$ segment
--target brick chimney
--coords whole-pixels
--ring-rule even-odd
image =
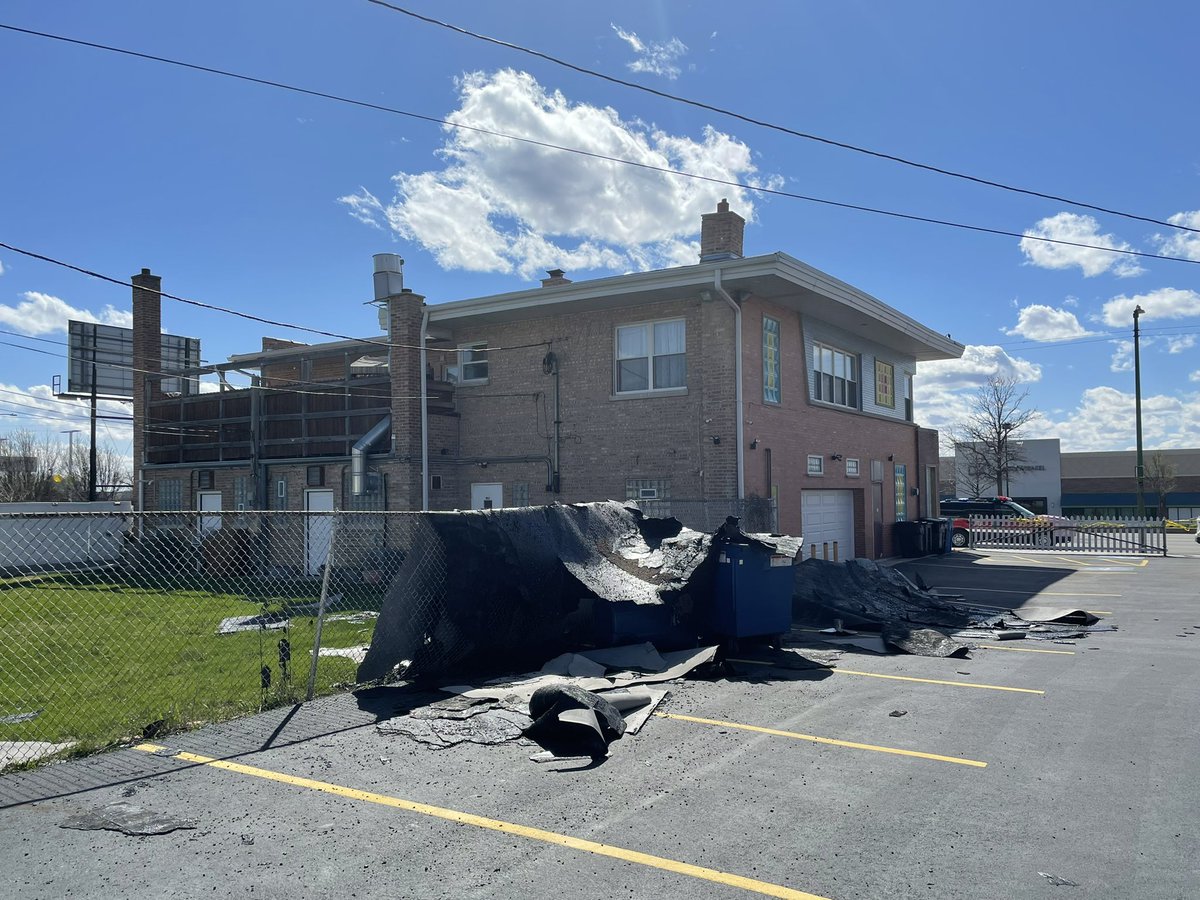
[[[724,198],[718,203],[716,212],[702,214],[701,248],[700,262],[716,260],[743,258],[743,241],[745,220],[738,214],[730,211],[728,201]]]
[[[422,496],[421,471],[421,407],[420,398],[425,375],[420,366],[421,323],[424,310],[424,297],[402,288],[400,292],[385,297],[389,320],[388,341],[393,345],[389,351],[389,372],[391,387],[392,449],[397,461],[388,485],[390,508],[404,510],[420,509]]]
[[[161,370],[161,277],[152,274],[150,269],[143,268],[140,273],[132,277],[133,383],[133,421],[134,425],[133,456],[136,481],[143,478],[142,470],[145,460],[145,429],[150,401],[161,396],[161,382],[147,375]],[[140,496],[135,482],[134,497]]]
[[[541,287],[547,287],[569,284],[571,280],[565,277],[564,270],[555,268],[557,269],[546,270],[549,277],[541,280]]]

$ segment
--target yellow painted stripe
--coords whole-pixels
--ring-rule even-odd
[[[1031,592],[1006,589],[999,589],[974,586],[962,586],[940,585],[933,589],[936,594],[937,589],[956,590],[969,590],[984,593],[999,593],[1027,595]],[[1122,593],[1081,592],[1083,593],[1064,592],[1038,591],[1034,596],[1088,597],[1123,597]]]
[[[570,849],[616,859],[737,888],[772,897],[790,900],[829,900],[818,895],[755,879],[593,841],[399,798],[181,751],[173,754],[172,758],[359,801],[371,803],[560,846]],[[165,749],[158,745],[145,743],[136,745],[134,749],[155,754]]]
[[[796,739],[834,746],[892,754],[952,763],[980,768],[987,767],[986,762],[875,745],[847,741],[752,725],[664,712],[654,712],[658,717],[771,735]]]
[[[1044,695],[1045,691],[1040,690],[975,683],[941,680],[866,672],[839,668],[830,670],[836,673],[910,682],[983,689]]]
[[[1060,556],[1054,556],[1053,559],[1057,559],[1061,561],[1086,567],[1090,567],[1096,565],[1095,563],[1087,562],[1078,559]]]
[[[1022,652],[1067,655],[1076,655],[1074,651],[1064,651],[1018,647],[980,644],[979,647],[989,649]]]

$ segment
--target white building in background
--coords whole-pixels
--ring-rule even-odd
[[[1035,512],[1056,515],[1061,515],[1062,482],[1060,440],[1055,438],[1013,441],[1013,454],[1022,457],[1005,479],[1004,490],[999,492]],[[969,462],[970,454],[956,448],[954,463],[956,495],[960,497],[989,496],[997,493],[995,483],[971,470]]]
[[[1010,475],[1002,493],[1035,512],[1059,515],[1091,517],[1131,517],[1137,514],[1136,452],[1132,450],[1061,453],[1059,439],[1038,439],[1018,442],[1025,460]],[[1143,453],[1146,469],[1144,488],[1144,505],[1148,515],[1155,516],[1164,508],[1167,518],[1179,521],[1200,517],[1200,449],[1168,449],[1146,448]],[[942,458],[940,468],[947,478],[953,477],[954,491],[949,490],[949,480],[941,486],[941,496],[992,496],[997,493],[995,482],[970,471],[969,454],[958,450],[953,458]],[[1164,498],[1160,498],[1155,488],[1154,459],[1159,453],[1164,464],[1173,472],[1172,483]]]

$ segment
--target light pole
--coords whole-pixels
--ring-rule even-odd
[[[1137,518],[1145,518],[1143,441],[1141,405],[1140,368],[1140,345],[1139,316],[1144,315],[1144,310],[1138,304],[1133,311],[1134,368],[1135,376],[1135,411],[1136,433],[1136,467],[1135,471],[1137,484]]]
[[[69,444],[67,467],[67,477],[73,479],[73,468],[74,464],[73,445],[73,437],[75,433],[80,433],[81,429],[75,429],[71,430],[66,430],[59,432],[68,434]],[[68,486],[68,499],[74,499],[73,494],[74,481],[72,479]]]

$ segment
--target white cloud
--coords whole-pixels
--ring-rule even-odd
[[[1140,305],[1145,313],[1138,318],[1143,322],[1153,319],[1177,319],[1200,317],[1200,293],[1190,290],[1171,288],[1162,288],[1148,293],[1131,296],[1120,295],[1105,303],[1102,310],[1103,322],[1112,327],[1132,327],[1132,315],[1135,308]]]
[[[0,322],[25,334],[38,335],[66,331],[68,319],[128,327],[132,326],[132,313],[107,305],[98,315],[87,310],[74,307],[57,297],[34,291],[22,293],[23,301],[16,306],[0,305]]]
[[[1026,230],[1020,242],[1020,247],[1030,264],[1046,269],[1065,269],[1078,266],[1085,277],[1091,277],[1111,270],[1118,277],[1127,277],[1141,274],[1144,270],[1132,259],[1100,248],[1119,250],[1133,249],[1129,244],[1116,240],[1112,234],[1100,234],[1100,224],[1091,216],[1062,212],[1053,216],[1041,219],[1031,228]],[[1030,239],[1037,237],[1089,245],[1084,247],[1050,243]]]
[[[364,187],[360,187],[358,192],[338,198],[338,202],[345,205],[353,217],[363,223],[374,227],[383,230],[386,217],[386,213],[382,203],[369,191]]]
[[[676,61],[688,51],[687,46],[677,38],[673,37],[664,42],[645,42],[634,32],[625,30],[615,24],[610,23],[612,28],[619,38],[627,43],[638,56],[626,66],[633,72],[659,75],[672,80],[677,79],[681,71]]]
[[[0,425],[9,431],[22,429],[53,434],[57,437],[59,432],[74,429],[83,429],[85,442],[90,414],[89,402],[81,399],[63,399],[55,397],[51,385],[35,385],[24,388],[16,385],[0,383]],[[132,427],[129,421],[106,419],[101,421],[100,438],[120,442],[132,440]],[[130,416],[130,405],[121,402],[101,399],[98,403],[98,413],[107,416]]]
[[[1188,334],[1177,337],[1167,337],[1167,345],[1168,353],[1173,354],[1178,354],[1195,346],[1196,342],[1196,335],[1192,334]]]
[[[1193,232],[1178,231],[1166,236],[1162,235],[1156,235],[1155,240],[1164,254],[1195,260],[1200,260],[1200,234]],[[1167,221],[1173,224],[1195,229],[1200,229],[1200,210],[1193,210],[1178,213],[1169,217]]]
[[[1079,301],[1077,297],[1073,296],[1069,296],[1064,299],[1063,304],[1064,306],[1076,308],[1079,306]]]
[[[1023,383],[1032,383],[1041,380],[1042,371],[1039,365],[1017,357],[1009,356],[1003,348],[993,345],[967,345],[960,359],[918,363],[915,383],[916,411],[918,420],[924,425],[946,431],[966,420],[970,412],[970,402],[977,390],[993,376],[1011,378]]]
[[[5,270],[4,266],[1,260],[0,263],[0,275],[4,275]]]
[[[755,213],[750,192],[448,127],[441,153],[447,164],[440,170],[395,175],[396,197],[386,205],[366,190],[339,199],[358,220],[375,224],[385,221],[400,238],[422,244],[443,267],[482,272],[515,272],[527,279],[548,268],[630,271],[697,262],[696,238],[702,213],[712,211],[722,196],[749,221]],[[750,147],[709,126],[700,140],[625,121],[612,108],[570,103],[560,92],[547,92],[528,73],[504,70],[491,74],[473,73],[460,81],[460,107],[447,118],[470,125],[655,166],[680,169],[728,181],[754,181],[756,171]]]
[[[1115,348],[1110,361],[1110,372],[1127,372],[1133,370],[1133,340],[1116,340],[1110,342]],[[1144,347],[1150,343],[1150,339],[1146,339],[1142,341]]]
[[[1042,415],[1035,424],[1037,433],[1047,436],[1057,436],[1062,440],[1062,451],[1075,452],[1132,449],[1136,446],[1135,405],[1134,394],[1105,386],[1098,386],[1084,390],[1077,408],[1058,421]],[[1200,393],[1179,396],[1154,395],[1142,397],[1143,441],[1145,447],[1170,449],[1200,446]]]
[[[1050,341],[1067,340],[1089,336],[1094,333],[1085,329],[1078,320],[1075,314],[1066,310],[1039,304],[1033,304],[1020,310],[1016,326],[1004,333],[1010,335],[1019,336],[1035,341]]]
[[[1188,377],[1190,382],[1200,382],[1200,370],[1197,370],[1190,373]]]

